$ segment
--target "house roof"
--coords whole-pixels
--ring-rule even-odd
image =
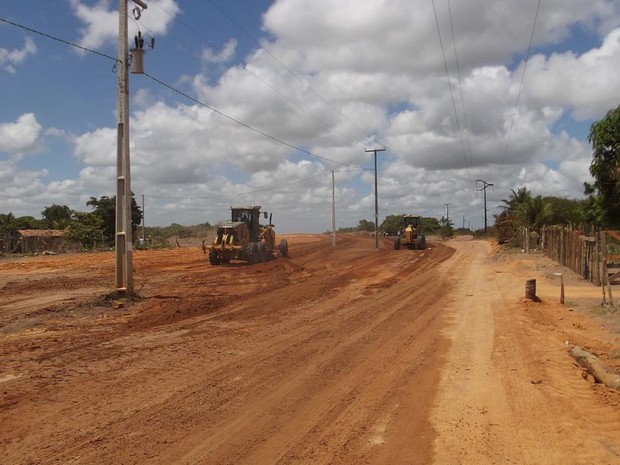
[[[65,230],[39,229],[22,229],[17,232],[23,237],[61,237],[65,235]]]

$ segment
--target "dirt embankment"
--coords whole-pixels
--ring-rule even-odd
[[[141,299],[116,309],[106,296],[113,288],[114,254],[35,257],[0,263],[0,365],[0,455],[10,464],[51,463],[347,464],[472,463],[617,463],[620,457],[619,395],[585,379],[567,354],[565,344],[579,343],[605,354],[619,344],[615,331],[605,330],[582,309],[572,311],[554,302],[556,291],[551,264],[536,256],[530,259],[496,254],[487,242],[459,241],[432,243],[426,251],[393,251],[388,240],[377,253],[373,237],[341,236],[334,250],[329,236],[288,236],[291,257],[251,266],[240,263],[212,268],[198,247],[134,252],[135,284]],[[539,278],[540,304],[521,300],[525,278]]]

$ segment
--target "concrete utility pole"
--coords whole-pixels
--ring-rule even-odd
[[[487,188],[494,185],[495,184],[489,183],[486,182],[486,181],[478,179],[476,183],[480,182],[483,183],[483,187],[481,189],[477,189],[477,191],[483,191],[484,193],[484,225],[485,235],[487,232],[487,209],[486,190]]]
[[[335,213],[335,173],[332,169],[332,246],[336,248],[336,244]]]
[[[446,222],[448,225],[449,221],[449,206],[452,205],[448,203],[444,204],[446,205]]]
[[[128,71],[129,67],[128,54],[128,39],[127,0],[119,0],[118,88],[117,103],[117,178],[115,236],[116,264],[116,294],[126,296],[133,294],[132,257],[132,236],[131,207],[132,203],[130,170],[129,135],[129,90]],[[132,1],[144,9],[148,6],[140,0]]]
[[[374,152],[374,160],[375,182],[375,247],[377,251],[379,250],[378,235],[378,185],[377,178],[378,174],[377,165],[377,152],[386,151],[385,147],[380,149],[365,149],[365,152]]]
[[[142,194],[142,238],[144,242],[146,240],[145,231],[145,196],[146,195]]]

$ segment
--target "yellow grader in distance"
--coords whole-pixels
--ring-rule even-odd
[[[260,225],[260,206],[231,206],[231,220],[227,221],[218,227],[216,236],[212,245],[207,246],[204,239],[201,247],[207,256],[211,265],[227,264],[233,259],[246,261],[250,264],[264,262],[274,258],[276,237],[274,227],[271,221],[271,214],[269,214],[269,225]],[[288,242],[283,238],[278,245],[279,254],[288,257]],[[267,212],[263,212],[265,220],[268,216]]]
[[[426,247],[425,238],[420,229],[420,216],[418,215],[405,214],[402,218],[402,223],[396,239],[394,243],[394,248],[398,251],[402,246],[406,246],[409,250],[413,249],[424,250]]]

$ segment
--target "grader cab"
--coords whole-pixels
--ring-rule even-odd
[[[403,245],[409,249],[413,249],[424,250],[426,247],[425,238],[420,229],[420,216],[418,215],[405,214],[402,218],[402,223],[396,239],[394,243],[394,248],[398,251]]]
[[[231,219],[218,227],[216,236],[213,242],[209,247],[203,240],[202,248],[204,253],[208,255],[209,262],[213,265],[226,264],[233,259],[246,261],[251,264],[267,261],[275,258],[276,246],[276,237],[274,227],[271,221],[271,214],[263,212],[264,219],[269,218],[269,225],[260,225],[261,206],[232,206],[231,211]],[[282,239],[278,245],[277,250],[284,257],[288,257],[288,245],[286,240]]]

